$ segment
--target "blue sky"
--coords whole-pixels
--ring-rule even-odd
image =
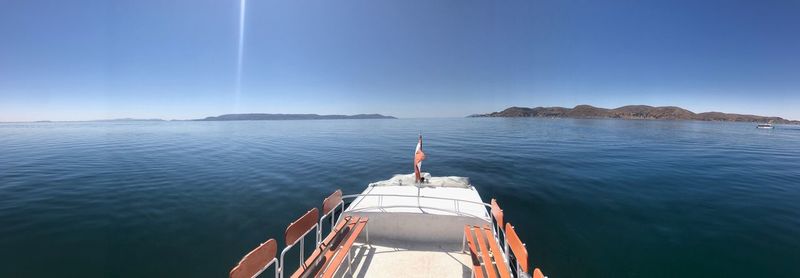
[[[718,111],[800,118],[800,1],[572,1],[566,0],[524,1],[330,0],[304,1],[248,0],[246,7],[241,85],[237,91],[237,65],[240,1],[175,0],[85,1],[0,0],[0,121],[107,119],[124,117],[182,119],[241,112],[341,114],[379,113],[403,117],[446,117],[496,111],[509,106],[572,106],[585,103],[608,108],[629,104],[676,105],[698,112]]]

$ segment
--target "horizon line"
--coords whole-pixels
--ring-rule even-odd
[[[280,113],[258,112],[234,113],[226,113],[215,116],[207,116],[199,118],[182,118],[184,119],[174,118],[169,119],[161,118],[153,118],[145,117],[141,118],[129,117],[121,117],[105,119],[66,120],[53,120],[49,119],[39,120],[15,121],[4,121],[0,120],[0,123],[35,123],[58,122],[92,122],[115,121],[187,121],[201,120],[205,118],[226,115],[259,114],[286,115],[308,115],[331,116],[380,115],[393,117],[399,119],[414,119],[437,118],[454,118],[469,117],[475,115],[480,115],[503,111],[503,110],[515,107],[526,108],[535,108],[539,107],[548,108],[552,108],[556,107],[563,108],[569,108],[566,106],[533,106],[511,105],[496,111],[473,113],[460,116],[424,116],[402,117],[380,113],[332,114],[304,113]],[[669,105],[655,106],[643,104],[635,104],[625,105],[613,108],[607,108],[586,104],[579,104],[572,107],[573,108],[580,106],[589,106],[604,109],[615,109],[628,106],[670,107],[675,107],[689,111],[696,114],[705,113],[717,113],[734,114],[750,116],[767,117],[772,117],[779,118],[790,121],[800,121],[788,118],[777,116],[768,116],[745,113],[713,111],[696,112],[676,105]]]

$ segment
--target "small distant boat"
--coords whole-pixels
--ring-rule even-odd
[[[757,128],[762,129],[772,129],[775,127],[771,124],[768,123],[764,124],[759,124],[758,123]]]

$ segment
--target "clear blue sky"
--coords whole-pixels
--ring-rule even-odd
[[[580,1],[558,0],[534,1],[369,0],[305,1],[247,0],[241,90],[237,93],[237,57],[239,34],[239,0],[135,0],[125,1],[103,0],[0,0],[0,121],[105,119],[122,117],[182,119],[241,112],[343,114],[379,113],[404,117],[460,116],[500,110],[508,106],[572,106],[585,103],[607,108],[633,104],[682,106],[696,112],[715,111],[771,115],[800,120],[800,1],[641,1]]]

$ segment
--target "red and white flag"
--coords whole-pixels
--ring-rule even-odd
[[[425,158],[425,154],[422,150],[422,137],[420,134],[418,143],[416,147],[414,161],[415,180],[417,183],[421,182],[421,166],[422,162]]]

